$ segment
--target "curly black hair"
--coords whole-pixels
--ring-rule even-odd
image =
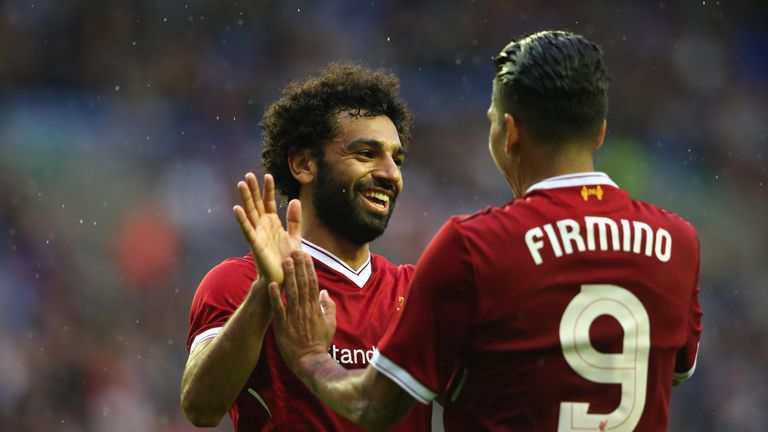
[[[262,157],[266,172],[273,174],[277,190],[289,199],[299,198],[300,183],[293,177],[288,164],[288,156],[305,149],[311,149],[313,157],[321,158],[325,147],[338,133],[334,116],[343,111],[349,111],[352,115],[369,117],[385,115],[394,123],[403,147],[408,148],[412,115],[399,95],[399,79],[393,74],[383,69],[369,69],[355,63],[332,63],[319,71],[317,75],[304,80],[292,81],[282,92],[281,97],[267,108],[260,123],[264,139]]]
[[[582,36],[566,31],[542,31],[516,40],[507,45],[495,59],[497,73],[494,80],[494,99],[500,103],[499,107],[516,118],[536,141],[545,144],[555,145],[575,139],[593,139],[599,132],[607,111],[607,93],[609,80],[601,48]]]

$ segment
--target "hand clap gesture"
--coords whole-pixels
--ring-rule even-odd
[[[300,249],[301,231],[301,211],[300,202],[294,199],[289,203],[286,215],[287,230],[284,229],[277,213],[274,179],[269,173],[264,176],[264,190],[263,199],[260,193],[258,181],[253,173],[247,173],[244,181],[238,182],[237,186],[243,205],[234,205],[233,211],[244,235],[252,251],[254,259],[259,271],[259,277],[264,279],[268,282],[273,281],[281,284],[284,278],[282,264],[283,260],[295,249]]]

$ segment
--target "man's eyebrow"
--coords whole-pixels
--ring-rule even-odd
[[[347,150],[353,150],[362,147],[366,146],[373,147],[379,150],[383,149],[385,145],[382,141],[370,138],[359,138],[350,142],[345,146]],[[396,156],[406,156],[406,151],[402,146],[398,146],[396,150],[392,153]]]

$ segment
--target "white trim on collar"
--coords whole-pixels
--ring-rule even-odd
[[[528,188],[525,193],[529,193],[534,190],[541,189],[548,189],[586,185],[609,185],[618,188],[615,182],[610,179],[608,175],[602,172],[582,172],[557,176],[545,179],[536,183]]]
[[[340,273],[349,279],[358,286],[362,288],[371,276],[371,257],[369,252],[367,260],[356,270],[353,269],[342,260],[323,248],[302,238],[302,250],[309,253],[312,257]]]

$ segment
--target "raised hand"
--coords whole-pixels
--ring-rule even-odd
[[[245,238],[250,247],[261,277],[268,282],[273,281],[282,284],[284,276],[282,264],[283,260],[288,257],[294,249],[300,249],[300,239],[301,209],[299,200],[291,200],[286,213],[287,231],[283,226],[277,213],[274,179],[269,173],[264,176],[264,194],[262,198],[256,176],[252,173],[247,173],[244,181],[238,182],[237,186],[243,205],[234,205],[233,211]]]
[[[284,305],[279,284],[272,282],[269,286],[270,303],[275,320],[273,326],[278,347],[284,360],[291,370],[297,373],[301,371],[300,362],[312,362],[313,358],[326,356],[336,328],[336,306],[325,290],[318,292],[318,283],[311,257],[306,253],[296,249],[291,256],[283,261],[285,280],[283,284],[286,300]]]

